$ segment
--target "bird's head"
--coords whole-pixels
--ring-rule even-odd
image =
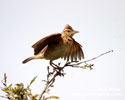
[[[71,37],[75,34],[79,32],[80,31],[73,30],[73,28],[69,25],[67,24],[64,29],[62,33],[63,36],[67,36]]]

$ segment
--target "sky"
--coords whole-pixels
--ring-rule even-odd
[[[83,46],[83,50],[85,55],[85,60],[90,59],[103,53],[110,50],[114,50],[114,52],[103,56],[93,61],[88,62],[94,64],[93,70],[86,69],[68,68],[65,69],[66,77],[57,77],[56,81],[53,88],[51,90],[49,95],[54,95],[59,96],[61,100],[109,100],[125,100],[125,63],[124,65],[125,57],[125,21],[125,0],[0,0],[0,81],[3,79],[3,74],[6,73],[8,77],[8,84],[11,83],[15,84],[18,83],[23,82],[26,86],[34,76],[38,75],[36,80],[31,87],[34,94],[36,93],[40,94],[44,86],[44,82],[40,81],[46,79],[47,69],[45,68],[49,65],[49,61],[45,60],[35,60],[28,63],[24,65],[22,61],[26,58],[33,55],[33,50],[31,47],[35,42],[47,35],[58,32],[62,32],[62,31],[66,24],[70,25],[76,30],[81,31],[74,36],[75,40],[79,42]],[[55,60],[55,63],[61,62],[64,63],[63,59]],[[4,93],[0,91],[0,96]],[[6,99],[0,98],[0,100],[4,100]],[[0,87],[3,85],[0,82]]]

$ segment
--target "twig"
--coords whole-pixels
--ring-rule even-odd
[[[104,53],[100,54],[100,55],[90,59],[82,62],[80,63],[86,63],[90,61],[94,60],[106,54],[113,52],[113,50],[109,50],[111,51],[108,51]]]
[[[44,89],[40,95],[38,100],[41,100],[43,96],[43,95],[47,90],[51,85],[52,87],[52,85],[55,81],[56,76],[58,76],[58,72],[57,71],[55,75],[54,73],[54,75],[50,81],[49,82],[49,76],[47,76],[48,78],[47,77],[48,80],[46,81],[47,83]]]
[[[88,60],[82,61],[84,62],[75,61],[71,62],[67,62],[64,66],[65,67],[69,66],[73,67],[77,65],[79,65],[83,63],[88,64],[86,63],[96,59],[101,57],[102,56],[107,54],[113,52],[113,50],[109,50],[111,51],[108,51],[99,55],[100,56],[97,56]],[[74,63],[76,64],[71,64]]]
[[[3,79],[2,83],[6,88],[7,84],[7,76],[5,72],[4,74],[4,81]]]

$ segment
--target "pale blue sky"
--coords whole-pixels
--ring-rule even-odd
[[[30,80],[35,76],[38,75],[36,82],[32,85],[33,93],[41,93],[44,83],[41,82],[41,80],[46,78],[46,66],[48,65],[48,61],[44,60],[38,60],[32,61],[24,65],[22,64],[22,60],[28,57],[33,55],[33,50],[30,46],[38,40],[47,35],[57,32],[61,32],[66,24],[70,24],[74,29],[81,32],[73,37],[83,46],[86,60],[87,59],[94,57],[106,51],[113,49],[115,53],[108,54],[90,63],[95,63],[94,70],[90,71],[89,69],[84,70],[80,69],[70,68],[65,69],[66,74],[64,78],[62,77],[57,79],[55,83],[55,87],[51,89],[50,95],[55,95],[59,96],[63,100],[125,100],[125,63],[124,65],[125,57],[125,0],[0,0],[0,62],[0,80],[2,80],[4,72],[6,72],[8,76],[8,82],[16,83],[23,82],[27,85]],[[5,100],[3,99],[0,98],[0,100]],[[59,62],[58,60],[55,62]]]

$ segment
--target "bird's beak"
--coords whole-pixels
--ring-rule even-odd
[[[79,33],[79,31],[74,30],[74,33]]]

